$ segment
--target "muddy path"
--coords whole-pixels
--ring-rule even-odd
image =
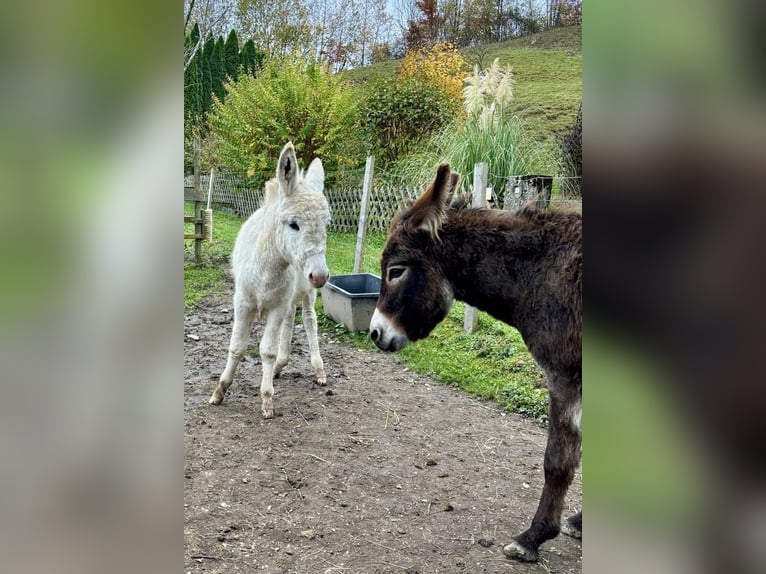
[[[275,384],[275,419],[263,421],[260,411],[260,362],[250,357],[239,366],[232,389],[220,407],[206,403],[224,366],[232,319],[230,293],[208,298],[185,318],[185,373],[184,572],[312,574],[317,573],[581,573],[581,542],[562,535],[542,546],[539,564],[526,565],[506,560],[501,547],[530,524],[543,484],[542,462],[547,432],[534,422],[407,370],[394,355],[360,350],[333,341],[331,334],[320,334],[320,347],[328,377],[327,388],[313,384],[305,334],[300,324],[295,326],[293,358]],[[578,471],[566,502],[565,516],[581,508],[581,475]],[[251,347],[257,349],[261,325],[255,326]]]

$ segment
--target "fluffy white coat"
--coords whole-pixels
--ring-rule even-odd
[[[324,172],[321,160],[315,158],[304,175],[299,171],[293,143],[288,143],[281,152],[275,178],[266,183],[263,205],[241,226],[232,254],[232,269],[235,281],[234,308],[234,322],[227,363],[209,403],[219,405],[233,380],[235,370],[247,349],[252,322],[257,318],[266,322],[259,348],[263,371],[261,385],[262,411],[265,418],[273,417],[273,379],[278,377],[289,358],[296,306],[302,302],[303,324],[307,335],[312,366],[319,384],[326,385],[326,376],[318,345],[315,308],[316,288],[322,287],[330,275],[325,260],[326,244],[326,229],[329,219],[329,206],[323,193]]]

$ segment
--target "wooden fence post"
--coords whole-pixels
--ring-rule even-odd
[[[363,251],[366,228],[372,184],[374,164],[374,156],[368,156],[366,162],[362,196],[358,226],[357,240],[353,272],[355,274],[360,273],[363,259]]]
[[[486,205],[486,191],[488,176],[488,163],[477,163],[474,168],[472,206],[479,207]],[[476,329],[478,322],[478,310],[474,307],[466,305],[464,321],[464,329],[467,333],[471,333]]]

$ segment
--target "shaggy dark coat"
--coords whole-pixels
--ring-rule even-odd
[[[464,201],[447,206],[447,198],[454,190],[459,176],[445,164],[439,167],[435,180],[419,199],[392,220],[381,262],[381,293],[371,325],[371,337],[383,350],[397,350],[407,342],[425,338],[450,310],[453,297],[486,312],[519,330],[530,352],[546,374],[549,393],[549,437],[544,460],[545,484],[537,512],[529,529],[516,537],[504,550],[509,557],[530,561],[536,560],[539,544],[558,535],[565,494],[580,462],[582,373],[581,358],[582,304],[582,216],[578,213],[524,207],[516,213],[469,207]],[[581,530],[581,512],[564,524],[568,533],[579,537]]]

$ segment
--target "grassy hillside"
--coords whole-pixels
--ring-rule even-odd
[[[471,66],[478,64],[483,68],[489,66],[495,58],[499,58],[501,65],[512,65],[516,81],[514,93],[515,109],[526,118],[531,128],[538,131],[544,140],[554,133],[564,131],[574,123],[582,95],[582,70],[581,27],[574,26],[555,29],[499,43],[489,44],[460,50],[464,57]],[[363,83],[376,76],[385,77],[394,77],[400,60],[392,60],[345,72],[341,76],[351,83]]]

